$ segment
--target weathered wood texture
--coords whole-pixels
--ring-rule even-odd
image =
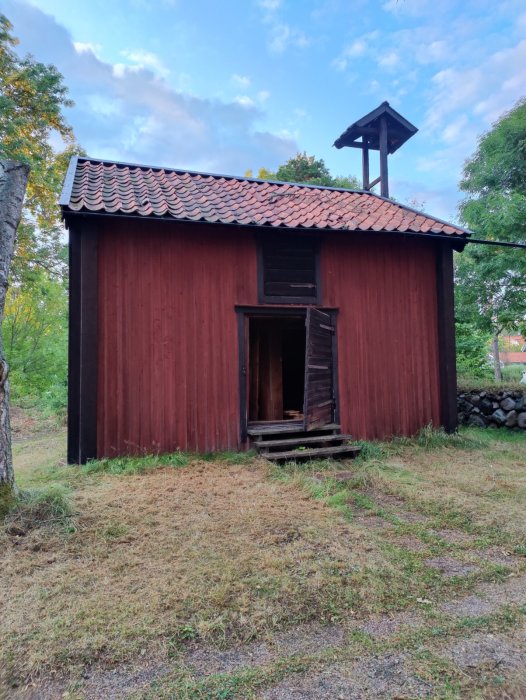
[[[29,166],[9,160],[1,160],[0,165],[0,331],[4,313],[9,274],[15,243],[16,232],[21,216],[23,201],[29,173]],[[8,365],[4,357],[2,336],[0,332],[0,487],[6,487],[11,493],[14,482],[14,478],[11,445],[11,431],[10,427]]]
[[[432,241],[403,239],[365,234],[346,239],[343,235],[331,235],[325,238],[321,251],[321,270],[324,294],[323,305],[340,308],[337,323],[340,420],[342,430],[364,439],[382,438],[392,435],[411,435],[427,423],[440,424],[440,400],[435,249]]]
[[[332,344],[334,331],[331,316],[314,308],[308,308],[306,322],[306,347],[305,370],[304,403],[304,422],[305,430],[313,430],[333,422],[334,399],[333,380],[333,353]]]
[[[98,454],[102,455],[187,449],[207,451],[238,447],[239,443],[239,393],[236,315],[234,308],[235,303],[257,304],[256,261],[255,242],[250,232],[195,225],[184,227],[170,223],[119,222],[114,219],[106,222],[105,231],[99,235],[99,310],[98,435]]]
[[[257,305],[256,241],[250,229],[112,220],[99,233],[98,415],[97,426],[99,456],[148,451],[184,449],[207,451],[240,447],[238,340],[235,305]],[[440,397],[437,325],[436,262],[434,242],[368,234],[358,235],[341,233],[328,235],[321,243],[320,260],[324,307],[338,307],[337,328],[340,422],[344,432],[366,439],[413,433],[429,422],[440,424]]]

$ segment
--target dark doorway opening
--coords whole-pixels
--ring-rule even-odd
[[[284,317],[249,317],[249,355],[248,368],[249,380],[248,384],[249,398],[248,418],[249,422],[303,420],[306,334],[305,325],[305,316],[286,316]]]

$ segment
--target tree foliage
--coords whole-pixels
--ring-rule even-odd
[[[344,189],[360,189],[360,182],[354,176],[332,176],[329,171],[323,159],[318,159],[314,156],[309,155],[305,152],[297,154],[279,167],[275,173],[263,168],[259,169],[257,178],[267,180],[274,180],[304,184],[336,187]],[[247,176],[251,176],[253,171],[247,171]]]
[[[63,109],[72,105],[61,75],[55,67],[38,62],[30,55],[20,58],[13,50],[19,41],[12,35],[12,26],[6,16],[0,15],[0,158],[10,158],[27,164],[31,167],[21,224],[18,230],[12,276],[15,280],[20,280],[38,266],[63,273],[61,250],[61,236],[63,232],[57,201],[70,156],[81,151],[74,140],[71,128],[64,118]],[[62,140],[64,148],[60,153],[52,147],[52,141]]]
[[[75,142],[72,131],[64,116],[64,109],[72,105],[62,76],[54,66],[42,64],[29,55],[21,57],[14,50],[18,42],[12,33],[13,27],[5,16],[0,15],[0,158],[9,158],[28,164],[31,169],[21,221],[18,228],[3,325],[6,353],[11,369],[12,394],[15,399],[31,396],[40,402],[52,395],[54,402],[64,406],[67,330],[66,249],[58,199],[70,156],[81,151]],[[62,144],[59,151],[53,144]]]
[[[31,281],[22,286],[16,285],[12,287],[7,299],[3,331],[5,353],[10,366],[10,372],[13,389],[13,400],[18,401],[29,398],[38,398],[40,406],[56,411],[65,405],[66,395],[67,367],[67,295],[63,281],[49,276],[44,270],[36,271]]]
[[[481,137],[475,154],[466,162],[460,187],[468,195],[459,207],[462,221],[481,238],[497,241],[526,243],[526,101],[522,100],[512,110],[501,117],[489,132]],[[457,317],[460,322],[472,324],[479,331],[493,336],[495,343],[503,330],[516,331],[524,330],[526,314],[526,251],[505,247],[468,245],[466,249],[456,260],[457,302]],[[495,376],[500,379],[499,358],[495,357]]]

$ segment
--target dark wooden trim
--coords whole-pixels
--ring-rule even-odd
[[[82,219],[70,228],[70,326],[68,420],[68,462],[84,464],[88,459],[97,457],[97,388],[98,366],[98,273],[97,232],[96,223]]]
[[[388,134],[387,119],[385,115],[383,115],[380,120],[379,146],[380,158],[380,170],[381,196],[388,198],[389,196],[388,171]]]
[[[287,306],[282,305],[278,306],[266,305],[236,305],[235,308],[236,313],[243,313],[252,316],[278,316],[295,315],[299,317],[305,316],[307,308],[310,304],[296,305],[291,305]],[[332,307],[325,307],[317,305],[317,308],[325,313],[338,314],[338,308]]]
[[[214,227],[220,230],[235,230],[246,233],[252,232],[257,236],[265,236],[269,233],[276,235],[277,231],[292,235],[313,235],[322,240],[325,234],[333,234],[366,236],[370,237],[375,235],[400,237],[421,238],[437,242],[442,240],[452,246],[455,250],[462,251],[467,243],[476,243],[514,247],[522,247],[521,244],[508,243],[468,238],[473,234],[466,229],[464,234],[439,234],[408,231],[386,230],[370,230],[309,227],[298,229],[282,226],[278,228],[268,224],[254,224],[222,223],[206,221],[179,220],[168,216],[155,218],[136,214],[131,214],[87,212],[77,213],[63,211],[64,222],[67,228],[76,221],[83,218],[107,222],[116,219],[124,221],[140,221],[143,227],[153,224],[155,226],[159,223],[183,228],[205,226]],[[341,188],[336,188],[324,186],[304,186],[311,188],[332,191],[342,191]],[[432,217],[434,221],[448,226],[452,224],[436,217]],[[422,212],[404,205],[404,210],[411,211],[421,216]],[[387,199],[373,192],[366,192],[370,196],[384,200]],[[360,194],[361,190],[353,190]]]
[[[362,185],[364,190],[370,190],[369,180],[370,176],[369,159],[369,140],[367,136],[364,136],[363,139],[362,162]]]
[[[333,383],[334,403],[334,409],[333,416],[335,425],[340,423],[340,412],[339,389],[338,357],[338,343],[337,322],[338,310],[332,310],[328,312],[331,318],[331,323],[334,328],[334,332],[332,338],[333,371],[333,375],[332,379]]]
[[[67,461],[70,465],[79,463],[80,386],[80,236],[76,225],[71,225],[69,231],[69,307],[68,311],[69,319],[68,344],[68,423],[67,446]]]
[[[246,314],[237,310],[238,343],[239,381],[239,399],[240,421],[240,439],[241,443],[246,443],[248,436],[248,417],[247,394],[247,368],[246,363],[247,359],[246,346],[247,335],[246,330]]]
[[[453,254],[450,246],[438,244],[436,248],[437,270],[437,305],[440,395],[440,416],[442,425],[448,433],[454,432],[458,426],[455,333],[454,302],[454,287]]]
[[[316,295],[309,297],[304,296],[300,297],[286,296],[269,296],[264,294],[264,274],[263,251],[263,245],[269,243],[270,237],[267,235],[262,236],[257,234],[256,239],[257,263],[257,283],[258,301],[262,304],[287,304],[310,305],[318,305],[322,303],[321,277],[320,256],[320,239],[309,236],[299,236],[292,231],[279,234],[280,239],[287,236],[304,240],[308,239],[314,243],[315,282],[316,286]]]

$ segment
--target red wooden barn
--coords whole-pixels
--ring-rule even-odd
[[[288,431],[343,431],[361,440],[413,434],[428,423],[456,429],[456,402],[452,251],[464,247],[466,231],[372,193],[256,180],[78,158],[71,161],[61,203],[70,238],[69,462],[81,462],[94,457],[181,450],[208,451],[244,449],[253,433]]]

